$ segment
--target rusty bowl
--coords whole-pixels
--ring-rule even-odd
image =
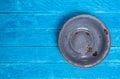
[[[107,56],[110,49],[111,43],[110,33],[109,32],[107,28],[104,23],[97,18],[93,16],[85,14],[77,16],[76,16],[67,21],[63,26],[60,32],[59,37],[59,48],[61,52],[61,53],[66,60],[73,65],[79,67],[85,68],[92,67],[98,64]]]

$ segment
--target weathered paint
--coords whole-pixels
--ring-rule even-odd
[[[120,71],[120,45],[119,41],[120,37],[120,4],[120,0],[115,0],[117,1],[111,0],[0,0],[0,79],[35,79],[46,78],[50,79],[55,78],[55,79],[62,78],[69,78],[90,79],[119,79],[120,77],[119,73]],[[85,13],[94,15],[100,19],[106,24],[110,31],[112,40],[112,47],[110,52],[107,58],[99,65],[95,67],[87,69],[81,69],[73,66],[69,64],[64,60],[59,51],[57,42],[59,30],[60,30],[65,21],[74,16],[83,13]]]

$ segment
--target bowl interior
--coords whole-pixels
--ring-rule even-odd
[[[82,15],[73,18],[66,22],[61,31],[59,37],[59,47],[63,56],[64,56],[67,61],[74,65],[81,67],[90,67],[95,65],[101,62],[106,56],[109,50],[110,46],[110,38],[108,30],[103,23],[96,18],[92,16]]]

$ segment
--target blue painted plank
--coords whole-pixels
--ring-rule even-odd
[[[61,55],[58,49],[57,45],[57,41],[58,33],[61,27],[66,20],[75,15],[81,14],[78,12],[85,13],[83,12],[92,14],[100,18],[108,27],[109,28],[112,35],[112,46],[120,46],[120,43],[118,42],[120,38],[119,33],[120,35],[120,28],[119,30],[120,22],[120,11],[119,7],[120,3],[120,0],[115,1],[111,0],[56,0],[5,0],[1,0],[0,3],[0,57],[0,78],[3,79],[27,79],[54,78],[72,78],[89,79],[93,78],[94,79],[119,79],[120,77],[119,73],[120,71],[120,55],[119,50],[120,52],[120,47],[112,47],[110,53],[106,59],[99,65],[93,68],[87,69],[81,69],[74,67],[66,62]]]
[[[72,65],[68,64],[33,64],[25,63],[27,64],[23,63],[25,64],[0,64],[0,75],[1,79],[69,79],[67,78],[74,79],[119,79],[120,75],[119,76],[120,68],[119,70],[120,66],[120,65],[110,64],[112,65],[106,64],[102,64],[96,67],[85,69],[74,67]]]
[[[40,28],[42,29],[47,28],[51,28],[49,29],[54,28],[52,29],[57,28],[58,28],[58,24],[60,21],[60,19],[65,15],[61,14],[62,15],[54,14],[44,14],[46,15],[42,14],[43,15],[39,14],[0,14],[0,29],[2,30],[6,30],[6,28],[9,28],[22,29],[20,28],[25,29],[23,28],[32,29],[30,28],[34,29],[38,29],[36,28],[40,29]]]
[[[1,47],[0,50],[0,63],[66,63],[66,62],[63,58],[60,52],[59,51],[58,47]],[[104,63],[111,64],[120,64],[120,57],[119,57],[120,55],[119,50],[120,52],[120,47],[112,47],[110,52],[108,56],[105,60]]]
[[[62,12],[80,11],[89,12],[120,12],[119,8],[120,2],[119,0],[115,1],[111,0],[86,0],[88,1],[84,0],[56,0],[58,1],[54,0],[31,0],[33,1],[29,0],[1,0],[0,3],[1,3],[0,7],[0,11],[3,12],[53,12],[57,13]]]
[[[67,14],[47,14],[43,15],[39,14],[6,14],[0,14],[0,46],[58,46],[57,43],[58,34],[61,27],[65,21],[69,18],[78,14],[80,13],[74,13],[69,16],[66,16],[66,20],[61,18],[65,18],[65,15]],[[96,13],[98,14],[93,14],[95,15],[102,20],[106,24],[109,29],[111,33],[112,42],[112,46],[120,46],[120,43],[118,42],[120,38],[119,33],[120,35],[120,27],[119,29],[120,23],[120,18],[119,14],[100,14]]]
[[[47,28],[52,29],[60,29],[61,27],[64,23],[65,22],[70,18],[74,16],[82,14],[83,13],[78,12],[74,12],[72,13],[57,13],[59,14],[54,13],[40,14],[42,13],[38,14],[40,13],[36,14],[23,14],[25,13],[21,14],[0,14],[0,30],[5,30],[9,28],[22,29],[20,28],[25,29],[46,29],[44,28],[49,29]],[[110,27],[110,30],[114,28],[115,28],[119,29],[120,23],[120,13],[95,13],[91,14],[94,15],[103,21],[108,27],[109,29]]]
[[[0,47],[0,63],[7,63],[11,62],[12,63],[16,63],[16,62],[18,63],[21,62],[19,63],[23,62],[24,64],[24,62],[39,63],[59,63],[64,61],[60,53],[58,48],[56,47]]]
[[[18,10],[16,7],[17,3],[16,5],[16,0],[0,0],[0,10],[1,12],[4,11],[2,12],[6,11],[4,12],[9,11],[14,11],[12,10],[16,11]]]
[[[11,29],[10,31],[10,29],[6,31],[1,31],[0,34],[0,39],[1,43],[0,41],[0,46],[21,46],[19,47],[24,46],[22,47],[29,46],[27,47],[32,46],[57,46],[57,41],[58,35],[57,37],[59,30],[49,29],[21,29],[23,30],[17,29],[18,30]]]
[[[36,46],[58,46],[58,39],[59,31],[61,30],[57,29],[6,29],[8,30],[0,31],[0,46],[17,46],[21,47],[24,46],[22,47],[29,46],[33,47]],[[111,34],[112,42],[112,46],[120,46],[120,43],[118,42],[120,38],[120,28],[113,28],[110,30]]]

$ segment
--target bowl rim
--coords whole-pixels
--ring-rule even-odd
[[[67,61],[74,66],[81,68],[90,68],[95,66],[99,64],[105,59],[109,52],[111,47],[111,38],[109,29],[106,27],[105,23],[104,23],[99,19],[96,17],[92,15],[86,14],[80,14],[82,15],[78,15],[71,18],[65,22],[61,29],[59,33],[58,40],[58,45],[60,52],[66,61]],[[109,40],[108,43],[107,49],[106,49],[104,53],[105,53],[98,61],[92,64],[88,65],[83,65],[85,66],[78,64],[77,64],[71,61],[65,56],[63,51],[62,51],[60,42],[60,38],[63,31],[63,30],[67,24],[74,20],[78,18],[82,18],[80,17],[85,17],[90,18],[96,20],[96,22],[100,23],[102,27],[107,29],[108,33],[107,41],[108,40]]]

